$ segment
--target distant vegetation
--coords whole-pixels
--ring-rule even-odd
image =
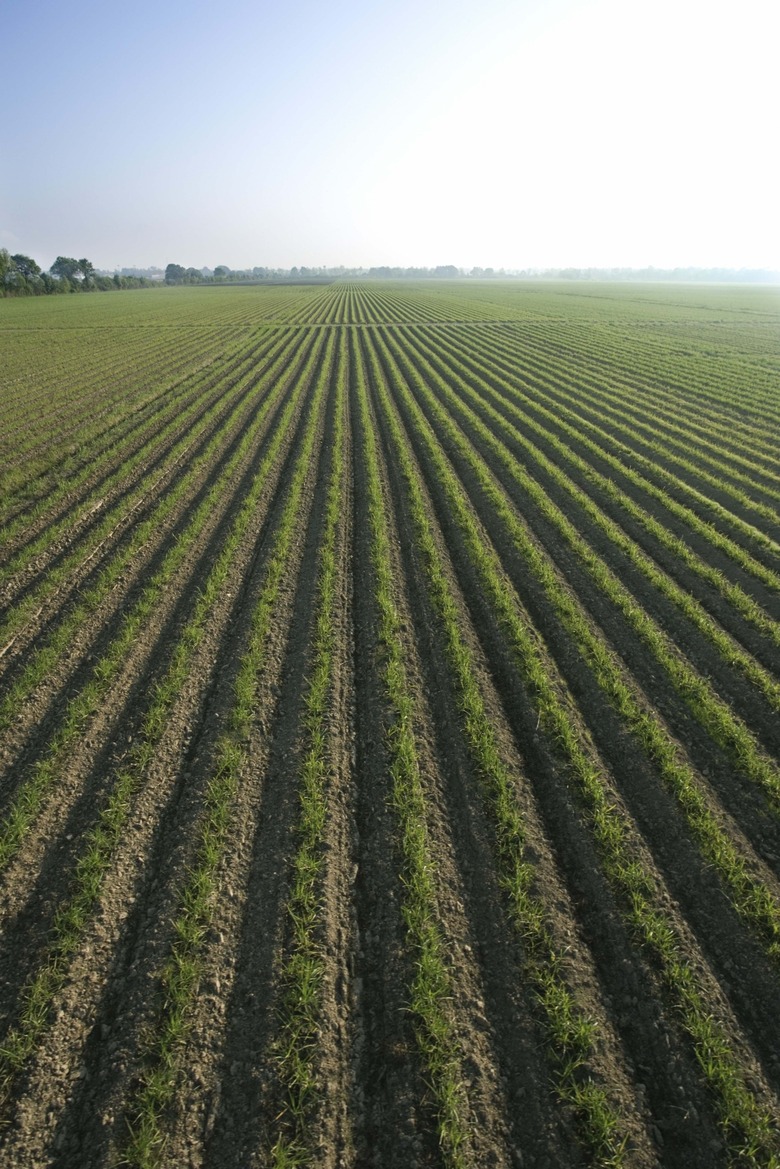
[[[198,268],[169,263],[166,268],[123,268],[113,273],[97,270],[88,259],[58,256],[48,271],[43,271],[34,259],[24,254],[12,254],[0,248],[0,297],[21,296],[152,287],[164,283],[168,285],[285,284],[329,284],[338,279],[399,280],[501,280],[512,279],[548,281],[553,280],[588,282],[606,281],[639,282],[780,283],[780,273],[764,269],[686,268],[665,269],[599,268],[495,269],[491,267],[459,268],[452,264],[429,267],[378,266],[367,268],[293,266],[289,269],[262,266],[235,270],[225,265]]]
[[[115,274],[111,275],[98,273],[91,262],[85,258],[77,259],[59,255],[48,272],[42,270],[35,260],[23,254],[11,254],[5,249],[0,249],[0,296],[24,296],[148,287],[150,283],[146,278]]]
[[[451,264],[432,267],[377,266],[365,268],[293,266],[289,269],[258,266],[234,271],[225,265],[218,265],[215,269],[187,267],[171,263],[165,269],[165,282],[172,285],[195,284],[280,283],[328,283],[336,279],[402,280],[433,279],[499,279],[654,282],[780,283],[780,273],[766,269],[686,268],[663,269],[651,267],[643,268],[537,268],[513,269],[486,267],[460,268]],[[150,269],[149,273],[160,271]]]

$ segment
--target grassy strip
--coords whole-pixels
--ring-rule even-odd
[[[478,391],[443,358],[438,348],[432,350],[430,344],[423,349],[442,362],[447,386],[458,387],[459,394],[450,398],[459,409],[464,395],[507,434],[569,494],[585,509],[590,517],[659,589],[674,602],[715,645],[730,664],[736,664],[742,673],[759,688],[773,705],[780,702],[780,689],[767,672],[758,667],[753,658],[739,649],[732,638],[722,632],[700,603],[662,571],[616,523],[550,459],[527,436],[528,430],[536,433],[555,450],[558,459],[568,462],[693,571],[713,586],[739,613],[780,646],[780,623],[769,617],[750,595],[696,555],[683,540],[675,536],[614,484],[528,415],[521,415],[523,429],[515,426],[486,399],[491,398],[506,404],[499,394],[480,379]]]
[[[120,844],[135,794],[162,738],[171,708],[189,675],[193,656],[206,630],[209,616],[222,594],[233,563],[248,530],[267,479],[288,435],[301,390],[289,398],[252,486],[238,508],[232,528],[202,589],[163,678],[155,685],[141,728],[141,733],[126,764],[119,771],[109,797],[95,824],[86,837],[86,847],[77,861],[71,894],[57,913],[48,958],[23,991],[19,1021],[0,1048],[0,1096],[5,1096],[16,1074],[21,1070],[47,1025],[53,999],[68,977],[68,965],[99,899],[105,877]],[[256,438],[256,430],[247,434],[249,444]],[[215,495],[206,514],[214,507]],[[227,481],[227,472],[220,485]]]
[[[411,989],[411,1007],[417,1022],[415,1030],[437,1105],[440,1142],[447,1163],[457,1169],[466,1165],[469,1133],[457,1039],[447,1004],[452,994],[444,940],[438,918],[437,898],[426,818],[426,804],[420,777],[414,730],[414,702],[408,690],[399,614],[393,599],[393,581],[387,517],[381,489],[376,439],[369,407],[362,357],[352,334],[355,384],[363,437],[363,454],[367,479],[368,516],[372,534],[372,559],[375,575],[375,597],[379,618],[379,638],[384,657],[382,672],[393,720],[388,732],[393,801],[399,817],[405,873],[403,910],[409,941],[416,958],[416,972]]]
[[[692,768],[686,763],[657,713],[639,700],[619,658],[593,628],[580,604],[562,583],[548,557],[536,545],[492,473],[440,403],[412,367],[410,372],[441,426],[473,470],[483,490],[525,562],[544,589],[546,596],[606,695],[676,799],[699,846],[727,884],[736,910],[759,936],[772,957],[780,960],[780,910],[770,890],[750,873],[745,862],[707,804],[707,800]],[[535,500],[547,516],[554,519],[557,510],[535,484]],[[609,571],[594,558],[597,576],[605,576]],[[420,408],[414,403],[415,419],[422,416]],[[641,619],[643,612],[631,601]],[[519,466],[515,473],[526,478]]]
[[[649,460],[643,460],[639,455],[594,424],[584,424],[607,445],[603,447],[566,418],[583,425],[583,420],[571,409],[561,404],[555,410],[519,386],[499,376],[509,400],[506,404],[515,409],[520,401],[574,441],[576,447],[583,447],[605,462],[618,476],[617,482],[625,479],[654,499],[689,528],[735,562],[745,571],[774,591],[780,591],[780,576],[750,555],[746,549],[721,532],[710,522],[701,518],[692,508],[675,500],[664,489],[642,475],[632,464],[637,463],[649,472],[662,470]],[[670,486],[691,495],[708,509],[737,528],[744,537],[776,552],[778,546],[763,533],[733,516],[711,500],[683,484],[668,472],[663,473]],[[539,380],[542,390],[556,389],[548,379],[540,376]],[[494,361],[485,357],[486,365],[495,366]],[[618,455],[611,454],[606,447],[616,448]],[[473,361],[473,352],[464,356]]]
[[[326,340],[326,362],[314,392],[302,444],[264,578],[262,591],[253,618],[247,650],[242,658],[235,684],[235,700],[229,728],[217,743],[214,770],[205,794],[205,808],[199,828],[194,861],[190,868],[174,924],[175,940],[162,974],[165,999],[154,1031],[150,1038],[142,1084],[131,1106],[130,1135],[124,1154],[126,1163],[147,1169],[158,1164],[165,1143],[164,1118],[174,1099],[184,1041],[189,1031],[192,1007],[197,997],[204,941],[213,918],[215,898],[233,815],[233,804],[242,772],[249,758],[246,747],[257,708],[257,681],[263,669],[277,601],[284,580],[289,571],[307,476],[312,473],[313,454],[332,362],[333,333]]]
[[[462,619],[433,536],[417,474],[402,429],[390,403],[380,372],[376,370],[376,382],[405,483],[418,546],[422,552],[431,600],[439,617],[462,714],[463,730],[497,828],[496,849],[501,883],[507,896],[512,923],[526,946],[525,973],[534,989],[547,1033],[555,1069],[555,1084],[559,1097],[574,1108],[582,1143],[591,1152],[591,1163],[602,1167],[623,1165],[626,1139],[621,1133],[621,1117],[592,1077],[595,1025],[579,1007],[566,982],[563,962],[545,919],[544,905],[533,895],[534,869],[525,854],[525,829],[515,794],[515,780],[503,762],[477,680],[474,657],[460,631]]]
[[[333,453],[319,568],[318,597],[313,650],[313,671],[305,701],[304,730],[307,743],[301,769],[300,816],[297,830],[298,846],[293,862],[292,886],[286,910],[292,935],[289,952],[281,972],[282,1000],[280,1015],[281,1031],[275,1059],[285,1098],[282,1111],[278,1118],[279,1133],[270,1154],[275,1169],[287,1169],[312,1163],[315,1155],[310,1134],[310,1120],[322,1090],[317,1081],[317,1053],[325,959],[317,931],[320,908],[320,881],[324,862],[323,839],[327,813],[328,746],[326,718],[331,691],[334,656],[336,651],[334,616],[339,576],[336,542],[343,502],[345,371],[342,355],[334,407]]]
[[[160,567],[145,587],[134,607],[126,617],[117,636],[94,669],[93,676],[70,702],[63,722],[53,738],[47,755],[36,763],[29,776],[18,789],[0,828],[0,870],[6,867],[18,850],[42,807],[48,791],[55,782],[66,753],[81,736],[88,721],[97,712],[104,697],[119,674],[140,632],[151,619],[164,589],[184,560],[190,548],[211,517],[233,474],[256,440],[256,434],[282,395],[280,385],[264,401],[254,425],[245,434],[233,455],[194,513],[187,526],[167,553]],[[149,536],[159,518],[156,512],[135,535],[140,543]],[[110,588],[116,568],[113,564],[101,575],[102,595]],[[39,659],[67,645],[58,632],[54,645],[45,647]],[[134,538],[129,550],[137,546]]]
[[[483,537],[464,492],[443,453],[432,429],[401,379],[391,380],[409,407],[417,434],[424,440],[436,477],[446,493],[450,512],[460,528],[468,555],[478,572],[486,594],[507,637],[530,698],[538,713],[539,725],[587,811],[606,876],[641,944],[659,963],[660,972],[682,1024],[692,1039],[696,1057],[713,1095],[725,1137],[746,1164],[776,1169],[780,1166],[780,1136],[774,1118],[759,1105],[725,1031],[712,1012],[712,1005],[693,968],[684,958],[685,945],[660,902],[652,876],[644,868],[632,840],[634,831],[630,821],[614,801],[605,775],[591,757],[589,749],[549,671],[539,641],[521,613],[513,588],[504,575],[496,553]]]

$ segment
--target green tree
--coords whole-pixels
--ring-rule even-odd
[[[22,254],[16,254],[10,257],[15,264],[20,273],[26,278],[40,276],[41,270],[38,264],[31,258]]]
[[[87,258],[78,259],[78,267],[83,277],[85,287],[90,287],[90,280],[94,277],[95,269],[91,262]]]
[[[49,270],[52,274],[60,279],[66,280],[72,283],[81,275],[80,263],[77,259],[69,257],[58,256]]]
[[[4,247],[0,251],[0,295],[12,294],[14,290],[14,286],[19,276],[18,270],[13,258]]]

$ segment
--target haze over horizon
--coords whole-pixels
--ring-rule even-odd
[[[746,0],[737,8],[717,0],[670,0],[628,5],[620,0],[483,0],[478,15],[472,3],[399,0],[394,6],[301,2],[281,9],[244,0],[225,0],[221,5],[147,0],[122,8],[89,1],[11,0],[0,19],[4,45],[5,110],[2,116],[3,165],[0,180],[0,247],[31,255],[47,268],[58,254],[87,256],[100,268],[227,264],[231,268],[311,266],[606,267],[716,267],[780,269],[776,161],[778,7],[767,0]]]

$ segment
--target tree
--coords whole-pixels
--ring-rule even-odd
[[[53,294],[67,294],[77,290],[92,291],[105,291],[129,287],[133,288],[150,287],[150,282],[146,280],[120,276],[111,277],[98,275],[89,259],[58,256],[48,272],[43,272],[35,260],[23,254],[10,255],[7,249],[0,247],[0,296],[15,296]],[[185,269],[181,269],[182,274],[186,277]]]
[[[91,262],[87,258],[78,259],[78,267],[83,277],[85,287],[89,287],[90,279],[94,276],[95,270]]]
[[[5,295],[6,291],[12,292],[18,276],[18,270],[13,258],[5,248],[0,248],[0,294]]]
[[[69,257],[58,256],[49,271],[55,276],[61,279],[72,281],[81,275],[80,263],[77,259]]]
[[[41,272],[39,265],[31,258],[22,254],[16,254],[10,257],[15,264],[20,273],[26,278],[39,276]]]
[[[166,266],[164,279],[166,284],[173,284],[182,283],[186,277],[186,272],[183,266],[174,263],[170,263]]]

